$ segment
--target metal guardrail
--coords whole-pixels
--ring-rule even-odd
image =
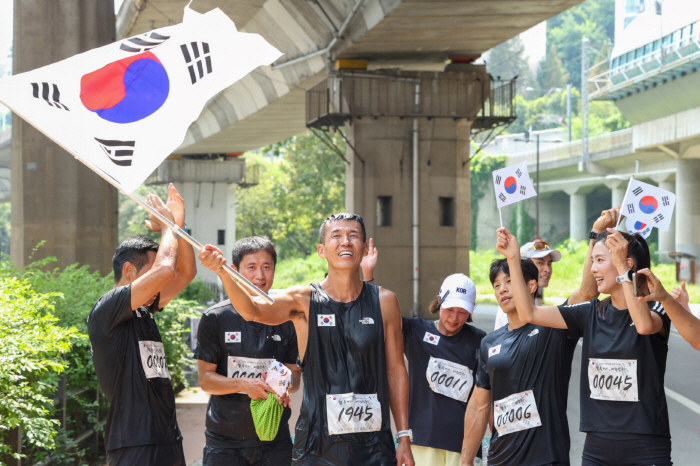
[[[676,43],[662,45],[660,49],[622,65],[617,66],[613,69],[608,69],[595,75],[589,79],[590,99],[600,99],[607,98],[613,100],[622,96],[620,92],[632,86],[650,86],[669,78],[666,74],[677,77],[700,69],[700,34],[696,34]],[[610,60],[605,60],[592,68],[609,68]]]
[[[628,149],[632,153],[633,151],[632,128],[626,129],[589,138],[589,153],[592,154]],[[563,143],[552,148],[540,149],[540,164],[550,162],[571,158],[578,159],[582,156],[582,147],[581,140],[574,141]],[[508,155],[508,164],[525,161],[529,164],[535,164],[537,155],[536,150],[529,151]]]

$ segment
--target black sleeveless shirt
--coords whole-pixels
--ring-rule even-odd
[[[348,303],[339,303],[330,298],[317,282],[311,286],[308,343],[301,367],[303,372],[304,390],[302,406],[297,424],[293,457],[293,465],[330,465],[367,466],[396,464],[395,451],[390,425],[390,411],[387,379],[383,323],[379,299],[379,287],[365,282],[362,291],[356,300]],[[326,395],[343,394],[350,393],[361,395],[376,395],[381,409],[381,424],[378,431],[349,433],[330,435],[327,419]]]

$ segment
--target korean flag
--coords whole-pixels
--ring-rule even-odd
[[[529,175],[526,162],[522,162],[517,164],[497,170],[492,173],[497,204],[498,209],[499,208],[533,197],[537,195]]]
[[[652,225],[647,224],[637,220],[631,218],[627,218],[625,225],[627,231],[630,235],[639,234],[645,239],[649,237],[652,231]]]
[[[667,231],[670,225],[676,198],[673,193],[646,183],[631,178],[627,190],[624,200],[621,207],[621,214],[631,220]]]

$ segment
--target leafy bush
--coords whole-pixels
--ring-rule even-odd
[[[308,285],[313,282],[317,282],[323,280],[327,272],[327,262],[314,253],[307,257],[278,261],[275,272],[274,289],[282,289],[296,285]]]
[[[160,331],[172,384],[175,389],[190,387],[185,374],[185,369],[195,367],[191,349],[185,341],[183,333],[191,331],[186,325],[187,319],[193,317],[202,317],[193,311],[194,308],[201,307],[197,302],[178,299],[175,299],[168,304],[163,311],[154,316]]]

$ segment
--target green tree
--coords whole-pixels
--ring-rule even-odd
[[[544,91],[548,91],[554,88],[565,88],[569,80],[569,74],[566,70],[561,60],[558,55],[557,49],[555,45],[551,44],[545,57],[539,64],[537,76],[537,81],[539,88]]]
[[[11,226],[10,214],[11,212],[11,205],[8,201],[7,203],[0,203],[0,252],[9,253],[10,242]]]
[[[505,156],[491,156],[482,152],[470,158],[470,175],[471,197],[470,202],[472,220],[471,225],[471,249],[476,251],[477,245],[477,233],[478,225],[477,221],[479,210],[479,202],[485,195],[493,181],[492,174],[493,171],[504,167],[506,162]]]
[[[486,61],[487,65],[487,71],[496,79],[510,80],[518,76],[518,89],[520,92],[524,91],[525,87],[533,85],[533,81],[527,58],[524,54],[525,48],[523,43],[519,36],[517,36],[491,49]]]

